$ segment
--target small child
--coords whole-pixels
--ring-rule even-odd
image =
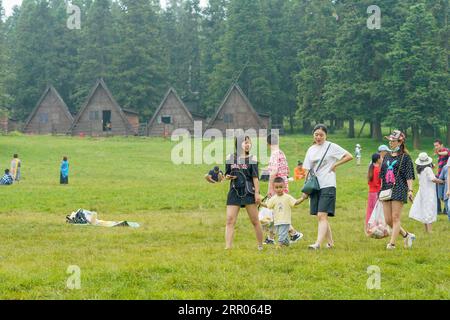
[[[356,144],[355,151],[355,155],[357,166],[360,166],[361,162],[361,152],[362,148],[361,148],[360,144]]]
[[[282,177],[276,177],[274,180],[274,189],[276,194],[267,201],[267,203],[261,203],[261,206],[268,208],[273,210],[273,214],[274,224],[278,238],[278,242],[280,246],[289,246],[290,242],[289,235],[289,230],[291,223],[291,208],[303,202],[306,198],[296,199],[288,194],[284,193],[285,183]]]
[[[4,173],[5,173],[3,177],[0,180],[0,185],[12,185],[13,183],[13,178],[11,174],[9,169],[5,169]]]
[[[418,221],[424,223],[426,232],[431,234],[431,224],[437,220],[437,197],[435,184],[442,183],[442,180],[436,178],[433,172],[432,158],[428,156],[426,152],[421,152],[415,162],[417,166],[417,172],[419,176],[419,189],[413,203],[409,213],[409,217]]]
[[[14,154],[11,163],[11,168],[10,172],[14,180],[18,182],[20,180],[21,174],[21,162],[19,158],[18,159],[18,154]]]
[[[303,163],[299,159],[298,164],[294,169],[294,180],[296,181],[304,179],[306,176],[306,171],[303,167]]]
[[[367,226],[368,222],[378,200],[378,194],[381,188],[381,180],[379,176],[380,172],[381,162],[381,157],[379,153],[374,153],[372,157],[371,163],[368,170],[368,176],[367,176],[369,188],[368,199],[365,224]]]
[[[65,155],[61,163],[60,172],[60,184],[68,184],[69,168],[68,158]]]

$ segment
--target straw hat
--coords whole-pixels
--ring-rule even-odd
[[[421,152],[418,157],[415,161],[416,164],[419,165],[424,166],[428,165],[432,163],[432,158],[428,156],[429,155],[425,152]]]

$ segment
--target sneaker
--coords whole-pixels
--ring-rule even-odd
[[[312,250],[316,250],[320,249],[320,245],[318,244],[311,244],[313,245],[310,245],[309,244],[308,249]]]
[[[416,239],[416,236],[413,234],[412,233],[408,233],[405,239],[405,247],[410,248],[412,247],[412,244],[415,239]]]
[[[394,250],[396,248],[395,245],[394,245],[390,243],[388,243],[388,245],[386,247],[387,250]]]
[[[334,248],[334,244],[327,243],[326,247],[327,249],[331,249]]]
[[[258,251],[262,251],[263,250],[263,246],[262,245],[258,245]]]
[[[303,238],[303,234],[299,232],[295,232],[297,233],[295,234],[290,238],[290,242],[292,243],[296,242],[301,239]]]
[[[272,245],[276,243],[275,242],[274,239],[272,239],[268,237],[266,237],[265,241],[264,239],[264,244]]]

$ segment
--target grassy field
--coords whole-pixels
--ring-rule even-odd
[[[352,152],[357,141],[363,148],[363,165],[359,167],[353,162],[338,169],[337,216],[331,220],[336,244],[335,250],[307,251],[307,245],[315,241],[317,230],[316,220],[309,215],[306,203],[293,211],[293,225],[304,233],[304,239],[286,249],[280,250],[269,247],[258,253],[253,230],[245,211],[241,211],[237,225],[233,251],[224,251],[225,205],[228,184],[210,185],[202,178],[211,165],[173,165],[170,159],[173,142],[156,138],[88,138],[21,136],[0,136],[0,169],[7,168],[13,153],[18,153],[22,161],[23,180],[14,186],[0,188],[0,299],[450,299],[450,224],[445,216],[439,216],[431,235],[426,235],[421,224],[408,218],[409,203],[403,213],[403,225],[418,236],[413,249],[407,250],[400,246],[394,251],[385,251],[386,240],[367,239],[363,230],[367,194],[366,173],[370,155],[378,144],[367,139],[352,140],[332,135],[332,140]],[[67,225],[64,216],[79,208],[97,211],[100,219],[137,221],[141,228],[108,228]],[[308,136],[282,137],[281,146],[287,155],[292,171],[297,159],[303,159],[312,138]],[[66,285],[69,265],[78,265],[81,270],[81,290],[69,290]],[[381,271],[381,289],[370,290],[366,287],[368,266],[378,266]],[[69,186],[59,186],[59,164],[63,155],[68,155],[71,168]],[[432,152],[432,140],[423,142],[428,148],[413,151],[414,158],[420,151]],[[291,193],[298,197],[301,185],[291,183]],[[263,183],[262,190],[267,190],[267,184]]]

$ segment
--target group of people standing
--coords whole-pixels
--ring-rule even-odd
[[[317,216],[318,228],[316,241],[307,247],[317,251],[325,241],[327,248],[332,248],[334,244],[329,218],[335,216],[336,194],[336,169],[354,158],[349,152],[338,145],[328,141],[328,131],[326,125],[318,124],[313,129],[314,144],[309,147],[302,165],[307,181],[311,175],[316,177],[320,188],[310,194],[303,193],[301,198],[297,199],[289,195],[288,182],[289,171],[284,153],[279,149],[278,136],[270,135],[267,140],[271,153],[268,169],[270,173],[267,202],[261,201],[257,158],[250,153],[252,146],[251,138],[247,136],[235,138],[235,153],[227,157],[224,179],[231,180],[227,200],[226,249],[230,249],[232,245],[235,225],[240,208],[245,208],[254,227],[259,250],[263,249],[263,232],[258,219],[258,205],[273,209],[275,229],[265,240],[266,244],[275,242],[273,238],[276,229],[279,245],[289,245],[295,235],[301,239],[302,234],[291,225],[291,209],[309,198],[310,215]],[[396,248],[397,239],[401,235],[407,248],[411,248],[416,236],[401,226],[401,214],[404,206],[410,199],[413,203],[409,216],[424,223],[427,231],[431,231],[431,222],[435,221],[439,203],[436,198],[440,197],[447,201],[445,209],[448,213],[448,201],[450,197],[449,160],[449,150],[445,149],[438,139],[435,143],[435,151],[439,158],[439,169],[436,177],[432,170],[432,159],[424,152],[413,162],[405,145],[406,137],[404,133],[396,129],[386,138],[389,142],[389,146],[381,145],[373,156],[368,172],[369,196],[366,217],[366,225],[377,201],[381,201],[386,224],[391,228],[390,239],[385,249],[391,250]],[[413,181],[415,177],[414,162],[419,176],[419,191],[414,198]],[[437,193],[434,184],[441,186]]]
[[[314,175],[318,180],[321,189],[308,195],[304,192],[298,200],[288,194],[288,176],[289,172],[285,155],[279,148],[278,136],[270,135],[267,140],[271,153],[269,164],[269,170],[270,174],[268,190],[269,201],[263,205],[273,209],[275,226],[278,232],[279,245],[288,245],[287,234],[291,236],[290,241],[295,241],[295,237],[301,238],[301,233],[294,229],[291,224],[291,208],[302,203],[306,199],[310,198],[310,214],[317,216],[318,224],[317,240],[308,248],[317,251],[326,240],[326,248],[332,248],[334,244],[331,227],[327,218],[335,216],[336,192],[336,168],[354,158],[350,153],[338,145],[327,140],[328,129],[324,124],[319,124],[314,127],[313,132],[314,143],[307,151],[303,165],[306,176]],[[260,187],[258,177],[258,165],[256,157],[250,154],[252,144],[249,136],[235,138],[235,154],[227,156],[225,179],[230,180],[230,187],[227,198],[226,249],[231,249],[235,225],[239,209],[245,207],[255,230],[259,250],[263,250],[263,233],[258,218],[258,210],[257,206],[261,204]]]
[[[391,194],[389,201],[382,201],[384,214],[387,223],[392,229],[391,239],[386,248],[394,250],[396,239],[400,233],[405,239],[405,245],[411,248],[415,235],[404,230],[400,224],[400,217],[403,206],[409,200],[413,203],[409,213],[409,217],[424,224],[426,232],[431,232],[431,224],[436,221],[438,212],[441,208],[439,197],[447,203],[445,209],[448,213],[448,199],[450,195],[449,188],[450,181],[448,179],[449,153],[448,149],[444,148],[440,140],[434,141],[434,147],[438,160],[439,166],[437,176],[433,172],[433,159],[424,152],[420,153],[417,159],[413,162],[405,146],[405,135],[396,129],[389,137],[390,149],[383,145],[379,147],[379,152],[372,155],[372,161],[368,171],[368,179],[369,191],[366,215],[366,227],[377,201],[382,200],[381,194]],[[419,179],[419,190],[414,197],[413,182],[415,178],[414,163],[416,164],[416,169]]]
[[[10,169],[5,169],[4,174],[0,180],[0,185],[11,185],[15,182],[19,182],[21,178],[21,167],[22,165],[20,160],[18,154],[14,154],[11,163]],[[69,170],[69,166],[68,159],[65,155],[60,165],[60,184],[68,184]]]

